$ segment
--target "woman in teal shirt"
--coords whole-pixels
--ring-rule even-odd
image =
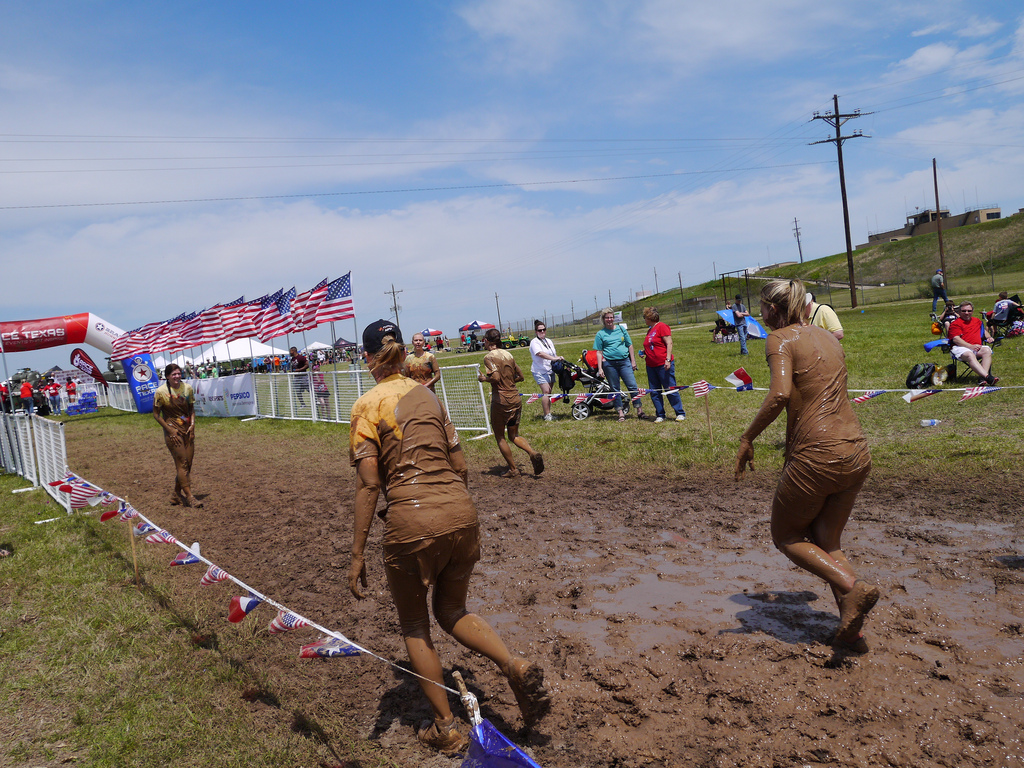
[[[625,384],[633,400],[637,403],[637,418],[644,418],[639,398],[639,392],[634,375],[637,367],[633,343],[625,329],[615,324],[615,312],[610,308],[606,308],[602,313],[603,328],[598,331],[595,337],[594,346],[598,361],[598,375],[607,378],[609,384],[616,391],[614,401],[620,423],[625,420],[626,410],[618,393],[620,381]]]

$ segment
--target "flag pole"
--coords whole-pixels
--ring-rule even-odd
[[[716,448],[714,440],[712,426],[710,416],[710,405],[709,407],[710,391],[704,395],[706,415],[709,434],[713,448]]]
[[[131,545],[133,566],[134,565],[135,581],[137,587],[139,584],[139,573],[137,561],[137,555],[134,531],[134,525],[131,519],[125,522],[127,523],[127,530]]]

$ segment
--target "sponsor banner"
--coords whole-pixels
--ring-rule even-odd
[[[240,417],[257,415],[255,382],[251,373],[215,378],[193,379],[189,382],[195,393],[195,411],[198,416],[209,417]]]
[[[151,356],[147,353],[142,353],[125,358],[121,361],[136,405],[139,413],[152,413],[153,405],[156,389],[161,385]]]
[[[29,320],[12,321],[0,323],[0,334],[5,352],[26,351],[49,348],[62,345],[87,343],[109,354],[112,350],[112,340],[123,333],[121,329],[90,313],[81,313],[73,315]]]
[[[108,384],[104,378],[102,372],[92,359],[81,348],[76,348],[72,351],[70,360],[72,365],[90,376],[99,382],[103,384],[104,388],[108,388]]]

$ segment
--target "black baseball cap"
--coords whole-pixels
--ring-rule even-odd
[[[368,325],[364,330],[362,336],[363,346],[365,351],[371,354],[375,354],[380,351],[383,346],[385,338],[390,336],[399,344],[404,344],[401,332],[398,326],[394,323],[388,320],[380,319]]]

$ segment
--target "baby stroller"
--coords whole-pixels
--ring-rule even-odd
[[[570,371],[574,382],[579,381],[586,391],[572,401],[571,414],[575,420],[584,420],[598,410],[615,411],[614,391],[605,379],[598,376],[596,352],[592,350],[584,350],[580,358],[583,368],[565,361],[565,369]],[[621,395],[622,409],[628,413],[630,406],[630,395],[626,393]],[[569,392],[563,387],[563,394]]]

